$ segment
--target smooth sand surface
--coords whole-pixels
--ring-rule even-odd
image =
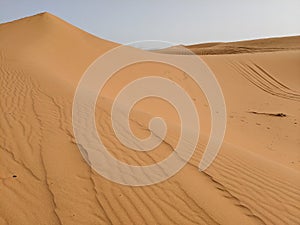
[[[110,111],[113,100],[122,87],[134,79],[154,73],[173,80],[182,86],[192,97],[199,112],[201,127],[200,139],[195,153],[189,163],[173,177],[159,184],[143,187],[122,186],[105,179],[90,168],[81,155],[73,134],[72,119],[72,103],[77,84],[87,67],[100,55],[119,45],[95,37],[71,25],[48,13],[45,13],[0,25],[0,125],[0,224],[20,225],[45,224],[183,224],[300,224],[300,37],[291,37],[231,43],[220,43],[196,45],[188,47],[205,61],[216,75],[224,94],[228,116],[225,140],[218,157],[205,172],[198,172],[198,166],[210,132],[210,113],[207,101],[195,83],[179,70],[163,64],[141,63],[122,69],[110,80],[101,93],[96,110],[97,127],[103,141],[115,157],[128,163],[137,165],[150,164],[167,156],[175,149],[179,132],[179,119],[174,109],[163,101],[152,98],[141,101],[132,112],[130,123],[135,134],[140,137],[149,136],[148,121],[154,116],[164,116],[169,127],[167,137],[157,149],[148,153],[134,152],[123,146],[114,135],[110,122]]]

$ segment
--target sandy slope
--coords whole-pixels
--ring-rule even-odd
[[[212,55],[202,56],[215,73],[224,92],[228,114],[228,125],[225,142],[217,159],[205,172],[200,173],[197,167],[206,142],[210,127],[208,106],[203,95],[192,81],[184,76],[182,72],[168,66],[148,63],[140,64],[120,70],[104,89],[97,108],[96,114],[98,128],[106,145],[116,157],[132,164],[148,164],[164,157],[172,152],[179,133],[178,118],[174,110],[163,102],[153,99],[145,100],[137,105],[131,116],[131,126],[138,136],[145,137],[149,132],[146,125],[151,115],[167,116],[167,121],[170,127],[167,138],[155,151],[148,153],[131,152],[118,142],[111,129],[109,112],[115,95],[125,84],[145,73],[155,73],[178,82],[194,98],[201,120],[201,135],[197,150],[189,164],[171,179],[156,185],[144,187],[127,187],[110,182],[91,170],[80,154],[73,135],[71,118],[72,102],[76,86],[85,69],[96,57],[117,45],[94,37],[78,29],[47,13],[0,25],[0,109],[1,113],[0,122],[0,197],[0,224],[268,224],[300,224],[300,142],[299,138],[300,128],[300,89],[300,54],[298,37],[275,39],[251,42],[251,46],[260,45],[250,54],[225,55],[226,51],[221,51],[221,55]],[[272,47],[272,52],[264,50]],[[237,46],[241,44],[229,44]]]

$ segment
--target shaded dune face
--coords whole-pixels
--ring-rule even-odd
[[[203,172],[198,172],[198,166],[207,142],[211,127],[209,106],[203,94],[189,77],[185,78],[183,72],[169,66],[147,63],[130,66],[118,72],[104,88],[98,100],[95,115],[99,135],[109,150],[116,158],[133,165],[146,165],[165,158],[175,150],[180,129],[179,120],[175,110],[165,102],[157,99],[147,99],[137,104],[130,116],[131,128],[137,136],[143,138],[149,135],[148,122],[154,116],[167,117],[168,131],[166,138],[155,151],[141,153],[132,151],[121,144],[115,136],[111,126],[111,106],[118,91],[128,82],[151,72],[172,80],[184,88],[194,100],[201,122],[200,139],[193,157],[182,170],[168,180],[155,185],[140,187],[123,186],[112,182],[97,174],[85,161],[79,151],[74,137],[72,123],[72,105],[76,87],[85,70],[97,57],[118,45],[91,35],[47,13],[12,22],[0,25],[0,181],[0,224],[198,224],[300,224],[300,154],[299,126],[300,120],[300,49],[299,37],[291,37],[232,43],[223,43],[191,46],[190,48],[204,60],[215,74],[224,94],[228,114],[226,136],[219,155],[210,167]]]

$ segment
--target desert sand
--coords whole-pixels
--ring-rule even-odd
[[[218,79],[226,102],[227,116],[227,130],[220,153],[208,169],[200,173],[198,167],[210,130],[210,116],[208,104],[203,94],[192,81],[179,70],[167,65],[151,63],[142,63],[125,68],[117,72],[104,88],[98,101],[96,112],[97,127],[103,141],[115,157],[134,165],[148,164],[165,157],[173,151],[179,134],[179,119],[174,109],[163,101],[153,98],[140,101],[131,113],[130,122],[135,134],[142,138],[148,136],[147,122],[154,116],[164,116],[169,127],[166,140],[152,152],[135,152],[123,146],[114,135],[110,122],[110,111],[113,100],[122,87],[138,77],[153,73],[172,80],[182,86],[194,99],[201,123],[200,141],[192,158],[182,170],[166,181],[153,185],[142,187],[125,186],[109,181],[93,171],[81,155],[74,137],[72,123],[72,104],[76,88],[81,77],[89,65],[100,55],[119,45],[91,35],[48,13],[44,13],[0,25],[0,125],[0,225],[103,224],[300,224],[300,40],[300,36],[227,43],[216,43],[187,46],[207,63]],[[179,54],[174,47],[161,52]]]

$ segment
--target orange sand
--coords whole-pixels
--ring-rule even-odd
[[[154,151],[147,153],[131,152],[118,142],[111,129],[109,112],[114,97],[125,84],[146,73],[154,73],[173,80],[185,88],[195,101],[201,122],[201,135],[197,149],[191,161],[177,174],[167,181],[155,185],[143,187],[129,187],[110,182],[93,171],[83,159],[77,147],[72,128],[72,103],[76,87],[86,68],[100,55],[118,45],[91,35],[71,25],[48,13],[43,14],[0,25],[0,125],[0,224],[18,225],[47,224],[216,224],[300,224],[300,88],[300,37],[290,37],[231,43],[221,43],[194,45],[188,47],[206,62],[215,74],[224,93],[228,116],[226,136],[220,153],[212,165],[205,172],[199,172],[197,168],[210,131],[209,109],[204,96],[191,79],[184,77],[181,71],[169,66],[152,63],[142,63],[120,70],[106,85],[99,99],[96,114],[98,129],[105,143],[115,157],[132,164],[140,165],[164,158],[173,151],[178,135],[178,116],[172,107],[157,99],[148,99],[138,103],[131,116],[131,126],[138,137],[145,137],[150,133],[146,126],[151,116],[159,115],[166,117],[169,127],[167,139]]]

